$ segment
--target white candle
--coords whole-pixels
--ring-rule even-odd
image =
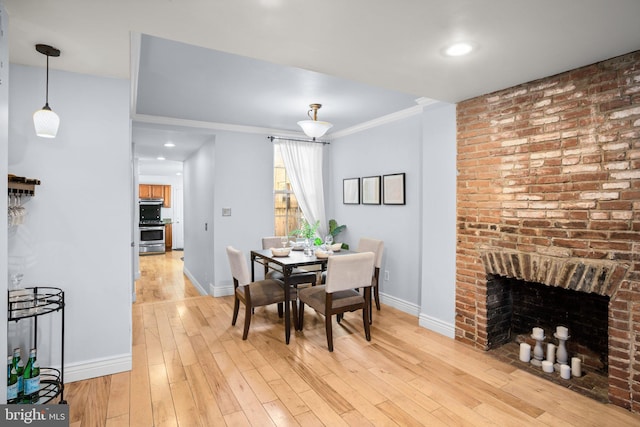
[[[542,328],[538,327],[535,327],[534,326],[532,336],[533,334],[534,339],[542,339],[544,336],[544,332]]]
[[[571,368],[567,365],[561,365],[560,368],[560,374],[561,378],[568,380],[571,376]]]
[[[555,345],[552,343],[548,343],[547,346],[547,353],[546,360],[550,361],[552,364],[555,363]]]
[[[578,357],[572,357],[571,360],[571,372],[574,377],[579,377],[582,375],[581,368],[581,359]]]
[[[554,372],[553,363],[547,360],[545,360],[541,362],[543,371],[547,373],[552,373]]]
[[[562,338],[564,338],[563,339],[568,337],[568,328],[563,326],[557,326],[556,331],[556,333],[557,337]]]
[[[520,352],[519,357],[521,361],[525,362],[529,362],[531,357],[531,347],[529,344],[525,343],[520,343]]]

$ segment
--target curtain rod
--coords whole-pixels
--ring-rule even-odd
[[[271,140],[272,143],[275,140],[288,140],[300,142],[305,142],[320,143],[325,145],[329,145],[331,143],[324,141],[320,141],[313,139],[300,139],[284,137],[270,136],[268,136],[267,139]]]

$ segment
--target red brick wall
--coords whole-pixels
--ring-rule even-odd
[[[456,340],[486,349],[486,272],[480,252],[530,254],[554,260],[598,260],[621,265],[624,275],[616,280],[607,294],[611,299],[609,310],[609,395],[611,402],[640,413],[640,51],[462,102],[457,107],[458,178],[457,189]]]

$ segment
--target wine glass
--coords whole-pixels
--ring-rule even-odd
[[[283,248],[287,248],[286,247],[288,243],[288,238],[287,236],[283,236],[282,238],[281,236],[281,243],[283,247]]]
[[[326,248],[326,250],[331,250],[331,246],[333,242],[333,236],[330,234],[329,234],[325,236],[324,241]]]

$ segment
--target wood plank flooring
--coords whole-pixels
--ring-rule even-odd
[[[67,384],[65,394],[70,406],[70,425],[74,427],[115,426],[401,426],[640,426],[640,417],[618,407],[602,404],[494,359],[486,354],[419,327],[416,318],[384,305],[374,316],[371,342],[365,341],[359,313],[348,313],[340,325],[334,322],[334,353],[327,352],[323,318],[307,307],[303,332],[292,333],[290,346],[284,344],[283,320],[278,318],[276,307],[255,309],[248,340],[242,342],[242,311],[235,327],[231,326],[233,297],[214,298],[199,295],[182,272],[181,252],[141,257],[142,278],[137,283],[137,301],[133,307],[133,370],[128,372]]]

